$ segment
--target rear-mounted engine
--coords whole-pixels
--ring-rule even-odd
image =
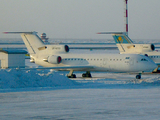
[[[154,44],[145,44],[147,45],[143,44],[142,51],[145,52],[150,52],[155,50],[155,48]]]
[[[53,64],[57,64],[61,63],[62,59],[60,56],[58,56],[52,55],[54,56],[50,56],[46,59],[43,59],[43,61]]]
[[[69,52],[69,46],[67,45],[64,46],[66,52]]]
[[[69,46],[67,45],[52,45],[51,48],[54,53],[64,53],[69,52]]]

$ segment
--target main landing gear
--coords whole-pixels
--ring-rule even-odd
[[[82,77],[86,77],[91,78],[92,77],[90,71],[86,71],[86,73],[84,73],[83,72]],[[76,76],[77,75],[73,74],[73,70],[70,70],[69,74],[66,76],[69,78],[76,78]]]
[[[90,71],[86,71],[86,73],[84,73],[83,72],[82,77],[87,77],[91,78],[92,77]]]
[[[136,74],[136,79],[141,79],[141,74],[140,72],[137,76]]]
[[[69,78],[76,78],[76,76],[77,75],[73,74],[73,70],[71,70],[67,76]]]

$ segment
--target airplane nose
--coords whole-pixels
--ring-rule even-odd
[[[158,68],[158,66],[159,65],[155,64],[154,69]]]
[[[152,64],[149,64],[150,69],[154,70],[159,66],[153,62],[150,63]]]

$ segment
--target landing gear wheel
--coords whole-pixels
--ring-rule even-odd
[[[86,73],[84,73],[83,72],[82,77],[86,77]]]
[[[77,75],[73,74],[70,76],[66,76],[69,78],[76,78],[76,76]]]
[[[82,74],[82,77],[87,77],[91,78],[92,77],[89,71],[87,71],[87,72]]]
[[[91,77],[91,74],[86,74],[86,77]]]
[[[76,75],[74,74],[71,75],[72,78],[76,78]]]
[[[70,70],[69,74],[66,76],[69,78],[76,78],[76,76],[77,75],[73,74],[73,70]]]
[[[141,75],[136,75],[136,79],[141,79]]]

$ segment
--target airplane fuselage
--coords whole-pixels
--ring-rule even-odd
[[[160,52],[155,50],[153,51],[149,50],[151,51],[143,50],[142,51],[142,47],[140,46],[142,46],[146,44],[141,44],[143,45],[139,44],[134,44],[135,46],[139,46],[141,47],[133,48],[129,46],[133,46],[130,44],[117,44],[119,50],[121,54],[136,54],[149,55],[147,56],[151,59],[160,67]]]
[[[45,63],[44,58],[51,55],[42,55],[42,54],[34,56],[35,55],[31,55],[34,59],[36,64],[46,67],[50,67],[71,66],[84,66],[82,65],[89,66],[94,66],[94,68],[89,70],[92,71],[101,71],[108,72],[106,71],[113,72],[135,72],[139,71],[139,72],[151,70],[149,69],[152,68],[154,69],[156,67],[154,63],[148,58],[142,55],[126,54],[94,54],[80,54],[67,53],[63,54],[57,54],[61,56],[62,60],[63,61],[59,64],[52,64],[48,62],[46,62]],[[80,69],[82,68],[74,70],[75,71],[85,71],[88,69]],[[147,66],[145,65],[148,64]]]

